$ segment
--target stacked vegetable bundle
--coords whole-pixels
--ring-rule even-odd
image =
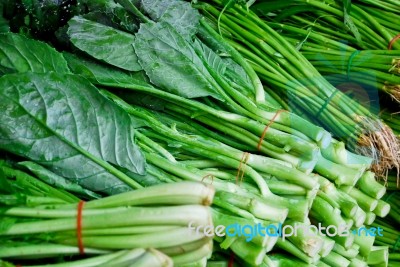
[[[375,113],[390,127],[398,138],[398,115],[399,89],[400,79],[398,69],[398,61],[400,56],[398,48],[399,30],[398,23],[390,23],[390,19],[398,20],[400,5],[398,1],[385,2],[381,1],[358,1],[351,3],[347,1],[326,1],[322,3],[315,1],[293,1],[287,2],[271,1],[261,2],[251,7],[254,12],[262,17],[265,23],[281,35],[299,51],[330,82],[345,93],[354,97],[370,110]],[[393,188],[399,187],[397,183],[393,183],[393,176],[398,176],[398,170],[394,169],[390,172],[375,165],[374,170]],[[279,91],[274,95],[283,107],[302,113],[295,107],[282,101],[287,97],[283,92]],[[259,64],[257,58],[250,58],[254,63]],[[391,99],[386,98],[385,94],[389,95]],[[377,94],[377,89],[381,94]],[[392,167],[397,168],[396,164]]]
[[[399,146],[398,141],[390,128],[382,123],[374,111],[360,104],[359,102],[338,90],[323,77],[306,57],[297,50],[291,43],[291,39],[287,39],[277,31],[282,27],[286,30],[286,25],[274,23],[270,25],[246,7],[235,4],[231,1],[226,6],[223,1],[215,0],[214,5],[197,1],[195,6],[217,27],[221,35],[246,57],[259,75],[272,94],[276,94],[286,102],[283,107],[291,109],[298,114],[307,116],[331,131],[338,138],[344,141],[351,150],[375,158],[374,171],[383,176],[388,169],[399,167]],[[252,9],[263,14],[272,14],[273,19],[277,13],[278,21],[291,15],[303,12],[315,19],[315,11],[323,22],[333,24],[330,28],[323,27],[328,32],[320,35],[306,30],[307,34],[302,36],[302,44],[312,36],[320,43],[324,43],[328,38],[324,37],[332,32],[331,28],[341,27],[345,24],[360,37],[356,25],[366,29],[368,33],[361,32],[363,37],[375,40],[376,34],[359,21],[352,22],[356,19],[348,15],[349,1],[300,1],[265,1],[255,5]],[[384,37],[376,39],[381,42],[390,41],[393,37],[393,31],[380,26],[379,31]],[[359,16],[364,20],[373,23],[361,9]],[[294,19],[309,21],[309,17],[298,17],[294,15]],[[339,21],[336,17],[340,17],[344,22]],[[290,28],[296,33],[296,27]],[[316,25],[312,20],[309,24]],[[348,33],[348,38],[353,39]]]
[[[206,206],[211,204],[214,194],[213,188],[200,183],[190,182],[160,185],[85,202],[73,196],[65,190],[71,190],[71,186],[67,186],[62,189],[57,189],[2,161],[0,178],[2,186],[0,198],[2,205],[2,225],[0,236],[2,243],[0,259],[13,259],[31,265],[30,260],[46,259],[50,262],[60,256],[86,255],[91,257],[67,263],[53,264],[51,266],[127,266],[177,266],[198,261],[204,261],[212,252],[212,235],[207,236],[203,233],[193,231],[186,226],[190,223],[195,227],[200,226],[213,228],[210,209]],[[22,162],[18,166],[36,166],[30,162]],[[46,175],[42,173],[40,177],[45,180]]]
[[[376,216],[385,217],[391,208],[382,198],[386,190],[384,186],[376,182],[370,169],[372,159],[349,152],[342,143],[333,139],[327,131],[290,112],[276,109],[279,105],[263,88],[251,65],[188,3],[181,1],[143,1],[136,7],[131,1],[82,1],[84,8],[58,32],[59,41],[70,51],[60,53],[44,43],[13,33],[2,34],[0,40],[0,87],[1,129],[0,148],[32,162],[19,164],[46,181],[65,186],[68,180],[73,182],[75,193],[86,197],[113,196],[85,203],[85,211],[95,213],[110,200],[133,196],[141,191],[125,192],[144,187],[155,192],[166,183],[179,183],[186,180],[213,184],[216,190],[211,215],[215,226],[247,225],[307,227],[313,225],[345,227],[350,230],[346,236],[315,234],[310,236],[305,231],[282,239],[279,235],[255,235],[249,227],[239,234],[215,236],[214,257],[223,259],[232,251],[236,256],[234,261],[244,266],[274,266],[288,264],[303,264],[323,266],[363,266],[387,263],[387,246],[373,247],[374,237],[368,234],[352,235],[360,227],[373,223]],[[158,249],[171,257],[175,264],[188,263],[203,267],[210,248],[208,237],[188,234],[189,228],[178,227],[183,239],[172,237],[175,229],[158,226],[176,213],[154,216],[148,222],[157,224],[157,234],[149,234],[150,226],[137,228],[117,224],[129,222],[113,219],[125,216],[127,211],[138,212],[137,208],[120,208],[113,216],[104,228],[82,229],[84,243],[92,245],[94,250],[127,249],[136,247]],[[70,237],[77,225],[70,225],[60,233],[49,237],[50,230],[41,230],[40,241],[57,242],[78,249],[76,237]],[[188,225],[193,217],[203,220],[194,225],[209,226],[209,213],[183,210],[178,225]],[[56,205],[54,211],[40,210],[49,216],[76,216],[76,205]],[[114,236],[129,233],[136,234],[133,243],[117,244],[110,242]],[[197,199],[195,189],[185,187],[185,196]],[[20,233],[33,235],[32,229],[20,227]],[[134,198],[128,205],[141,205],[140,198]],[[127,253],[133,257],[142,251],[135,250]],[[83,219],[97,221],[95,215]],[[175,195],[163,199],[175,201]],[[51,220],[38,222],[47,225]],[[148,258],[155,253],[150,249]]]
[[[390,19],[398,20],[400,5],[397,1],[389,3],[380,1],[358,1],[351,3],[336,1],[320,3],[316,1],[298,1],[286,2],[270,1],[266,3],[262,2],[251,6],[254,11],[265,18],[265,22],[271,27],[276,30],[300,51],[311,64],[333,84],[353,93],[366,107],[373,111],[379,111],[379,100],[376,94],[376,88],[398,102],[399,100],[399,55],[398,34],[400,30],[397,23],[390,23]],[[394,118],[385,112],[381,112],[380,116],[393,130],[397,134],[398,128]],[[345,9],[340,5],[345,5]]]

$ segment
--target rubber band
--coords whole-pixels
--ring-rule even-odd
[[[261,150],[261,146],[264,139],[267,131],[272,124],[276,119],[277,117],[280,113],[285,111],[285,112],[288,110],[280,109],[282,110],[278,110],[272,118],[270,122],[268,123],[264,129],[257,146],[257,150],[259,151]]]
[[[337,91],[333,92],[325,102],[316,115],[317,118],[321,115],[322,111],[326,108],[329,103],[333,98],[339,91],[340,90],[335,90]]]
[[[239,176],[240,178],[240,182],[242,182],[245,172],[242,167],[246,165],[249,158],[250,154],[249,152],[244,152],[242,156],[242,158],[239,165],[238,170],[236,177],[236,184],[238,184],[239,180]]]
[[[235,253],[231,252],[230,257],[228,264],[228,267],[233,267],[234,265],[234,254]]]
[[[352,63],[353,60],[355,56],[359,54],[362,51],[356,50],[350,55],[347,66],[347,73],[346,71],[347,76],[347,80],[349,80],[349,76]]]
[[[400,39],[400,34],[399,34],[393,38],[389,43],[388,46],[388,50],[391,50],[394,43],[399,39]]]
[[[207,178],[211,178],[211,186],[213,183],[214,179],[214,175],[210,174],[208,174],[204,176],[201,181],[202,182]]]
[[[77,240],[79,251],[79,252],[82,256],[84,253],[84,246],[82,238],[82,213],[85,202],[81,200],[78,204],[77,211],[77,219],[76,223],[77,225],[76,232]]]
[[[397,248],[400,244],[400,235],[399,235],[393,247],[393,251],[395,251],[399,248]]]

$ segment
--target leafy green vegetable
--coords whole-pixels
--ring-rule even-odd
[[[120,68],[131,71],[138,71],[142,69],[138,63],[136,54],[132,45],[135,39],[135,36],[95,22],[79,17],[74,17],[68,22],[69,26],[68,31],[71,41],[76,47],[95,58],[103,61]]]
[[[139,174],[145,174],[145,160],[140,150],[134,143],[133,121],[127,114],[98,93],[97,89],[84,79],[74,75],[63,75],[54,73],[42,74],[25,73],[16,75],[6,75],[0,78],[0,108],[4,111],[0,115],[0,148],[13,153],[30,159],[48,168],[55,173],[76,182],[89,190],[112,194],[129,190],[129,186],[134,187],[142,187],[114,166]]]
[[[150,85],[145,74],[141,72],[134,73],[125,71],[114,67],[105,65],[98,62],[81,57],[77,57],[76,55],[68,53],[63,53],[64,57],[67,61],[70,68],[75,74],[81,75],[88,79],[93,83],[103,85],[128,84],[132,85],[135,84],[148,87]]]
[[[24,161],[17,164],[26,168],[33,173],[41,180],[52,186],[71,192],[75,193],[81,196],[89,197],[89,199],[97,198],[101,198],[101,195],[95,193],[89,190],[83,188],[79,185],[68,180],[48,170],[42,166],[34,162],[28,161]]]
[[[86,7],[90,12],[90,17],[95,18],[95,21],[102,23],[103,15],[108,17],[116,25],[118,25],[118,27],[130,32],[135,33],[139,27],[137,22],[135,18],[128,11],[124,9],[124,7],[112,0],[78,0],[79,4]]]
[[[135,49],[138,55],[139,61],[152,83],[173,93],[184,97],[191,98],[210,96],[219,97],[218,93],[216,92],[212,83],[213,79],[202,60],[196,53],[192,45],[179,34],[172,26],[165,22],[151,23],[142,24],[137,34],[134,44]]]
[[[234,82],[243,86],[246,87],[252,88],[251,80],[243,68],[243,67],[236,63],[232,58],[228,57],[226,58],[222,58],[227,67],[227,69],[226,76]]]
[[[69,71],[67,64],[65,60],[60,53],[58,53],[55,49],[44,43],[24,37],[24,36],[12,33],[7,33],[5,34],[0,34],[0,70],[2,69],[9,73],[18,72],[25,72],[30,71],[40,73],[45,73],[51,71],[63,73],[68,73]]]
[[[214,70],[215,70],[217,74],[221,75],[221,76],[225,74],[227,67],[225,63],[216,53],[203,43],[196,39],[193,43],[193,46],[196,52],[203,60],[206,64]]]
[[[141,3],[144,10],[151,18],[153,20],[158,22],[163,21],[168,23],[174,27],[178,32],[184,36],[189,37],[193,36],[197,31],[197,30],[201,16],[197,10],[191,7],[191,4],[187,2],[175,0],[142,0]]]

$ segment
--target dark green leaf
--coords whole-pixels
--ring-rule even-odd
[[[25,72],[29,71],[41,73],[45,73],[51,71],[63,73],[68,73],[69,71],[66,61],[56,50],[45,43],[24,37],[24,36],[12,33],[7,33],[5,34],[0,34],[0,70],[6,70],[3,72]]]
[[[69,26],[68,33],[72,42],[76,47],[97,59],[120,68],[131,71],[138,71],[142,69],[138,63],[136,54],[132,45],[135,39],[135,36],[95,22],[79,17],[74,17],[68,22]]]
[[[145,11],[153,20],[158,22],[163,21],[168,23],[174,27],[178,32],[184,36],[189,37],[193,36],[197,31],[197,30],[201,16],[197,10],[198,9],[193,8],[189,2],[182,1],[178,0],[142,0],[142,6]]]
[[[147,78],[143,72],[139,72],[135,73],[127,72],[120,69],[109,66],[104,65],[89,59],[86,59],[82,57],[78,57],[72,54],[64,53],[64,57],[67,61],[69,66],[73,73],[83,76],[88,79],[93,83],[98,85],[109,86],[117,86],[117,84],[135,85],[146,86],[150,86],[148,81],[145,79]]]
[[[145,94],[139,92],[125,91],[127,90],[120,92],[119,91],[118,96],[125,101],[130,104],[142,106],[153,110],[164,110],[166,105],[169,103],[165,100],[151,95]]]
[[[244,87],[251,88],[252,88],[252,84],[250,79],[249,77],[243,68],[243,67],[238,64],[233,60],[230,58],[223,58],[224,63],[227,65],[227,70],[225,74],[230,80]]]
[[[168,91],[181,96],[189,98],[193,98],[207,96],[212,96],[219,98],[218,94],[215,90],[213,84],[213,79],[202,60],[196,53],[191,44],[186,40],[170,25],[164,22],[150,23],[142,24],[137,35],[134,45],[138,55],[139,61],[152,83]]]
[[[120,178],[124,178],[111,164],[139,174],[145,174],[145,158],[133,141],[134,135],[132,121],[129,115],[103,96],[86,80],[74,75],[63,75],[54,73],[42,74],[25,73],[17,75],[6,75],[0,78],[0,107],[3,111],[0,115],[0,148],[15,154],[25,157],[42,165],[57,174],[78,183],[89,190],[113,194],[129,190],[129,187],[110,172],[114,173]]]
[[[216,53],[203,43],[196,39],[193,44],[193,46],[196,52],[207,65],[216,71],[216,73],[222,76],[224,75],[227,67],[223,60]]]
[[[124,8],[124,7],[112,0],[95,0],[97,1],[89,0],[78,0],[79,4],[86,6],[91,13],[89,16],[91,20],[95,21],[103,24],[103,14],[109,18],[113,22],[118,25],[118,27],[130,32],[134,33],[139,29],[138,24],[135,18],[128,12]],[[96,18],[95,20],[92,18]]]
[[[80,196],[88,197],[90,199],[97,198],[101,198],[101,195],[95,193],[89,190],[85,189],[79,185],[68,180],[50,171],[37,163],[28,161],[24,161],[17,164],[26,168],[34,174],[39,179],[48,184],[57,188],[61,189],[78,194]]]

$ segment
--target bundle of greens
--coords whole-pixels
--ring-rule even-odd
[[[2,244],[0,251],[0,258],[21,263],[25,266],[34,262],[52,262],[56,259],[64,258],[67,262],[54,264],[49,266],[98,266],[112,266],[154,266],[178,266],[203,261],[209,256],[212,250],[212,242],[213,230],[209,235],[191,230],[188,225],[213,228],[211,211],[207,206],[211,204],[214,196],[214,189],[210,186],[201,183],[187,182],[157,185],[108,197],[83,202],[61,189],[57,189],[20,170],[14,168],[3,161],[0,170],[1,191],[0,199],[2,215],[0,237]],[[80,254],[90,258],[79,260],[72,256]],[[77,260],[70,263],[69,257]]]
[[[399,145],[395,136],[389,127],[383,124],[376,114],[363,106],[354,99],[342,93],[326,80],[304,56],[287,40],[252,11],[230,1],[227,6],[222,1],[216,0],[211,4],[198,2],[194,5],[203,13],[226,40],[247,58],[266,86],[267,91],[278,91],[284,98],[289,108],[298,114],[304,113],[328,129],[338,138],[344,141],[350,149],[371,157],[375,159],[375,171],[382,175],[389,169],[399,167]],[[317,1],[288,1],[284,3],[280,1],[268,1],[256,5],[251,9],[258,10],[262,8],[277,12],[284,6],[300,2],[308,9],[314,10],[313,5],[326,7],[332,9],[338,9],[334,3],[321,3]],[[326,16],[329,20],[332,16]]]

